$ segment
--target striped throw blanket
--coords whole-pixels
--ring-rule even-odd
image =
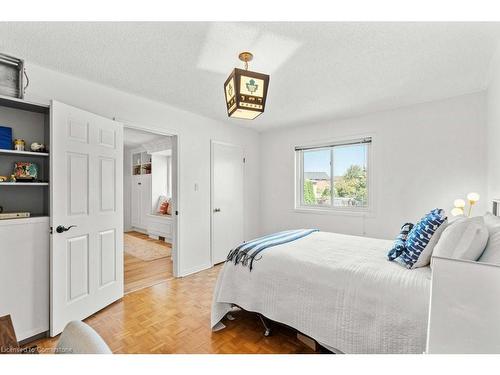
[[[320,231],[317,229],[301,229],[297,230],[289,230],[276,233],[252,240],[241,244],[232,250],[230,252],[225,262],[233,262],[235,265],[240,263],[244,266],[248,266],[251,272],[254,260],[258,260],[262,258],[260,257],[256,259],[256,256],[262,251],[271,247],[291,242],[304,237],[314,232]]]

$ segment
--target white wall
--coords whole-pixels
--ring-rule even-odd
[[[463,197],[470,191],[476,191],[484,197],[486,191],[485,93],[476,93],[440,101],[411,106],[323,124],[316,124],[267,132],[261,135],[261,233],[267,233],[287,228],[316,227],[322,230],[381,238],[394,238],[405,221],[414,222],[431,209],[438,207],[451,210],[454,198]],[[338,137],[358,137],[364,135],[373,135],[372,153],[373,211],[368,217],[336,214],[299,213],[294,211],[294,146],[316,141],[334,140]],[[475,209],[476,214],[483,212],[486,206],[484,198]]]
[[[152,199],[151,206],[153,209],[158,206],[158,201],[160,196],[167,196],[168,174],[167,155],[159,155],[153,152],[152,157],[152,172],[151,176],[152,180],[151,183],[152,193],[151,197]]]
[[[27,100],[46,101],[53,99],[111,118],[115,117],[128,123],[150,129],[179,135],[180,190],[179,215],[181,248],[180,255],[180,274],[184,275],[210,266],[210,139],[241,145],[245,150],[247,162],[245,166],[245,238],[250,238],[260,234],[291,227],[318,227],[323,230],[385,238],[393,238],[405,220],[415,221],[427,211],[438,206],[449,210],[454,199],[474,190],[484,197],[486,193],[486,129],[484,114],[486,99],[484,93],[472,94],[441,101],[412,106],[329,123],[275,130],[261,134],[251,130],[240,128],[231,122],[221,123],[161,103],[27,63],[31,83],[26,96]],[[340,137],[368,134],[374,135],[373,149],[374,195],[373,215],[367,217],[294,213],[294,145]],[[492,153],[500,160],[500,154],[490,147],[490,185],[500,193],[500,183],[491,185],[491,176],[498,164]],[[500,121],[495,121],[499,126],[492,127],[490,120],[488,128],[490,145],[494,143],[500,133]],[[487,102],[496,104],[500,85],[491,85]],[[490,106],[489,119],[500,119],[500,106]],[[475,213],[480,213],[488,206],[483,198]],[[196,182],[200,190],[193,190]]]
[[[132,158],[131,149],[127,147],[124,147],[124,158],[123,156],[124,164],[124,168],[123,175],[124,185],[123,189],[124,205],[123,209],[124,215],[124,231],[126,232],[132,230],[131,217],[132,183]]]
[[[259,134],[253,130],[240,128],[229,120],[225,124],[157,102],[38,66],[27,62],[27,68],[30,78],[30,86],[26,94],[26,99],[45,102],[51,98],[109,118],[115,117],[134,125],[178,135],[180,172],[179,187],[181,194],[178,204],[179,215],[180,245],[179,260],[181,276],[210,266],[210,140],[214,139],[240,145],[244,148],[247,160],[245,174],[246,193],[245,200],[245,238],[251,238],[259,233]],[[221,111],[225,110],[224,103],[220,102]],[[199,187],[198,191],[194,190],[195,182]]]
[[[500,46],[491,62],[489,85],[487,92],[487,117],[486,115],[487,130],[486,135],[488,152],[487,169],[487,186],[488,184],[487,194],[488,200],[495,199],[500,199]]]

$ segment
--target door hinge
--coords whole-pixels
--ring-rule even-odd
[[[179,214],[179,213],[176,209],[175,214],[177,217]]]
[[[51,226],[50,228],[50,232],[48,233],[53,234],[53,227]]]
[[[246,163],[246,158],[244,156],[243,161],[243,163]]]

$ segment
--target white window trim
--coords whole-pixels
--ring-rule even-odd
[[[300,147],[308,147],[320,149],[323,148],[329,148],[333,145],[337,144],[341,145],[353,141],[365,138],[371,138],[371,143],[368,144],[367,157],[367,173],[368,205],[365,207],[351,207],[353,208],[318,205],[307,205],[303,203],[303,157],[304,151],[295,151],[295,147],[291,147],[294,154],[295,164],[295,176],[294,174],[295,183],[294,212],[301,213],[344,215],[349,216],[363,216],[368,217],[373,216],[374,207],[373,200],[373,193],[374,189],[373,178],[373,151],[374,135],[366,135],[360,136],[346,137],[303,145]],[[331,163],[331,176],[333,176],[333,163]],[[333,186],[330,188],[333,190]]]

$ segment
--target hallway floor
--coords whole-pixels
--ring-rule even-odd
[[[124,292],[127,293],[151,286],[173,278],[173,268],[171,255],[152,260],[144,260],[125,251],[124,254]],[[125,233],[125,242],[128,236],[145,241],[144,245],[152,244],[163,247],[171,254],[171,245],[163,241],[151,239],[146,235],[135,231]]]

